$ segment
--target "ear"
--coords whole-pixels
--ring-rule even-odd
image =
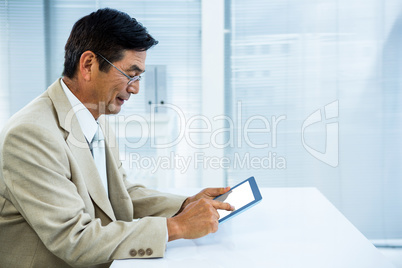
[[[96,67],[98,64],[95,53],[91,51],[86,51],[80,56],[79,69],[81,75],[85,81],[90,81],[92,77],[94,70],[96,70]]]

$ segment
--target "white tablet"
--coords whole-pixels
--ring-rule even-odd
[[[236,215],[237,215],[258,203],[262,200],[262,197],[254,177],[251,177],[246,180],[231,188],[232,189],[228,192],[215,198],[215,200],[228,203],[235,207],[235,211],[217,210],[220,216],[219,223],[221,223]]]

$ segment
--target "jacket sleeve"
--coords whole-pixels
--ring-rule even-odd
[[[134,208],[134,219],[142,218],[147,216],[162,217],[171,217],[175,215],[180,209],[186,197],[172,194],[164,193],[155,190],[149,189],[141,185],[132,184],[130,181],[126,180],[125,183],[128,191],[132,200]]]

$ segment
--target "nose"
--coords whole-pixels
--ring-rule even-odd
[[[134,81],[136,82],[130,83],[127,87],[127,92],[131,94],[138,94],[139,90],[139,81]]]

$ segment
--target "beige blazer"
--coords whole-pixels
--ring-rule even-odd
[[[68,267],[72,266],[89,267],[108,267],[113,259],[163,257],[165,251],[167,234],[166,217],[173,216],[180,208],[186,197],[160,193],[138,185],[134,185],[127,181],[125,172],[119,159],[118,148],[113,134],[101,124],[105,134],[107,168],[110,202],[105,192],[87,143],[69,102],[61,87],[59,79],[41,95],[12,117],[0,134],[0,267]]]

